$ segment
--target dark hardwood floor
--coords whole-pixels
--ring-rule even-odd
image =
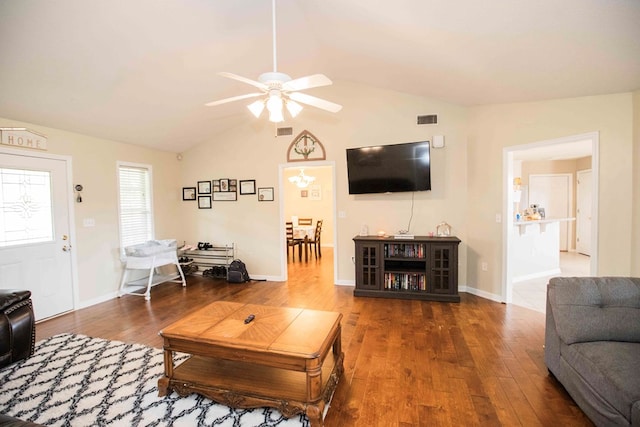
[[[328,427],[359,426],[592,426],[590,422],[555,379],[549,375],[543,361],[544,314],[516,306],[497,303],[464,293],[460,303],[443,303],[412,300],[355,298],[352,287],[333,285],[332,250],[323,247],[323,258],[317,261],[289,263],[289,280],[285,282],[254,282],[247,284],[230,284],[223,280],[189,276],[187,288],[168,282],[153,288],[151,301],[129,295],[36,324],[38,340],[60,333],[72,333],[162,347],[158,331],[188,313],[216,300],[221,300],[337,311],[343,314],[342,348],[345,354],[345,373],[337,388],[325,421]]]

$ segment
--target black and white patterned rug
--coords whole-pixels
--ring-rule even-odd
[[[174,392],[164,397],[158,397],[157,382],[164,372],[162,350],[139,345],[69,334],[61,334],[37,343],[34,356],[0,370],[0,413],[41,424],[53,426],[190,426],[251,427],[256,426],[309,427],[307,416],[300,415],[287,419],[273,408],[234,409],[216,403],[195,393],[182,398]]]

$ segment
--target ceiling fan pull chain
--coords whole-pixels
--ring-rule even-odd
[[[276,45],[276,0],[272,0],[272,19],[273,29],[272,34],[273,32],[273,56],[274,72],[277,72],[277,66]]]

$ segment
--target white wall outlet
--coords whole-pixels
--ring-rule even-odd
[[[488,271],[488,264],[487,262],[483,262],[482,261],[481,266],[482,271]]]
[[[85,218],[87,219],[83,219],[83,227],[95,227],[95,219],[91,218]]]
[[[500,223],[502,222],[502,218],[501,214],[497,214],[496,213],[495,218],[496,223]]]
[[[346,212],[344,211],[338,211],[338,217],[341,218],[346,218]]]

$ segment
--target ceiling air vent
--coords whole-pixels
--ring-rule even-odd
[[[437,124],[437,117],[436,113],[431,115],[421,115],[417,116],[417,123],[418,125],[427,124]]]
[[[293,130],[292,127],[280,127],[282,128],[277,128],[277,136],[289,136],[293,134]]]

